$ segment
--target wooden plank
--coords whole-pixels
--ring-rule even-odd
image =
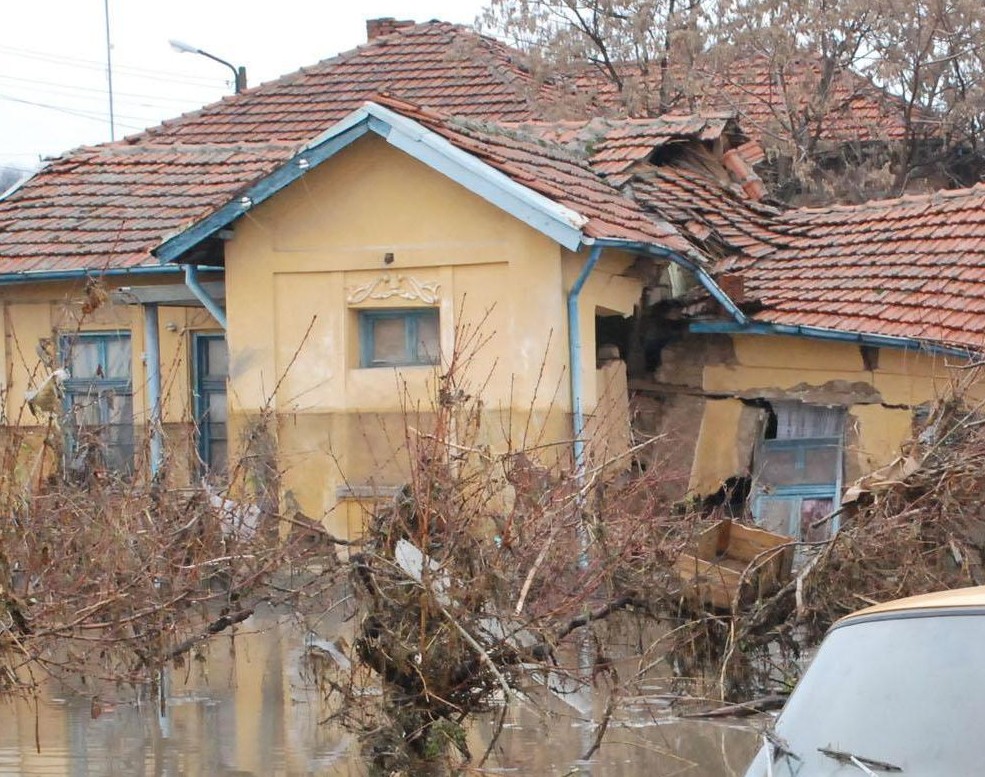
[[[743,583],[742,599],[765,595],[776,589],[789,578],[793,559],[793,547],[783,547],[789,544],[789,538],[756,528],[750,527],[724,520],[708,528],[696,538],[695,554],[682,554],[674,564],[685,586],[685,594],[717,608],[729,609]],[[755,567],[749,568],[754,559]]]
[[[746,562],[750,562],[763,552],[771,548],[789,543],[791,539],[764,530],[736,524],[732,527],[728,552],[729,556]]]

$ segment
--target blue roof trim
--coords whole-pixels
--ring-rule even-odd
[[[916,339],[827,329],[814,327],[753,322],[743,325],[725,321],[702,321],[689,324],[689,331],[698,334],[737,334],[793,336],[831,341],[845,342],[863,345],[920,351],[927,353],[950,356],[967,360],[973,356],[973,350],[946,346]]]
[[[739,325],[745,325],[749,323],[749,319],[728,296],[701,264],[702,259],[697,257],[687,257],[678,252],[656,245],[625,240],[600,238],[594,241],[595,245],[621,250],[632,251],[667,260],[684,268],[692,273],[715,300],[720,303]]]
[[[584,216],[522,185],[414,121],[377,104],[367,103],[306,145],[286,163],[239,194],[231,201],[209,216],[163,242],[153,252],[162,263],[173,262],[200,243],[240,217],[248,210],[269,198],[368,132],[374,132],[392,145],[446,176],[569,249],[577,250],[583,241],[582,227],[588,222]]]
[[[368,131],[369,127],[364,123],[345,128],[338,134],[325,140],[317,146],[303,148],[286,163],[267,176],[240,193],[236,198],[209,216],[164,242],[152,252],[163,263],[175,261],[186,252],[242,216],[246,211],[263,202],[292,183],[314,167],[349,145]]]

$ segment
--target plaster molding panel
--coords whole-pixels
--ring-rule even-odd
[[[348,305],[353,306],[369,301],[382,301],[396,299],[418,302],[428,305],[439,304],[441,297],[441,283],[418,280],[412,276],[396,274],[385,274],[364,284],[347,288],[346,300]]]

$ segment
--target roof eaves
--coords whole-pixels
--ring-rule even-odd
[[[845,329],[834,329],[810,326],[781,324],[761,321],[750,322],[744,325],[731,321],[694,321],[689,326],[689,331],[702,334],[738,334],[795,336],[813,339],[847,342],[873,346],[918,351],[954,357],[967,360],[975,354],[972,349],[952,346],[913,338],[871,334]]]
[[[446,176],[569,249],[576,251],[583,241],[582,228],[589,222],[588,218],[518,183],[505,174],[457,147],[446,139],[414,121],[376,103],[368,102],[298,150],[289,160],[213,213],[163,241],[153,252],[163,264],[176,261],[186,252],[284,188],[315,167],[370,131],[383,137],[391,145]]]
[[[339,122],[345,125],[330,136],[325,136],[319,144],[306,146],[273,171],[250,186],[238,196],[211,214],[163,241],[152,253],[164,264],[177,260],[185,253],[230,224],[252,208],[268,199],[301,177],[309,170],[345,148],[368,131],[369,127],[364,117],[362,123]]]
[[[594,244],[619,250],[634,251],[667,260],[682,267],[692,273],[709,294],[725,309],[734,320],[733,326],[745,327],[750,324],[748,318],[718,284],[703,265],[706,259],[692,251],[686,251],[687,255],[655,244],[615,239],[597,239]]]

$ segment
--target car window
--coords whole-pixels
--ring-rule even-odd
[[[983,758],[981,750],[985,702],[985,613],[928,616],[911,613],[846,624],[831,632],[776,723],[775,732],[799,760],[774,749],[773,775],[862,775],[865,771],[841,758],[819,752],[825,750],[857,756],[865,764],[875,762],[897,766],[907,775],[967,775],[981,773]],[[766,774],[765,752],[760,752],[748,776]]]

